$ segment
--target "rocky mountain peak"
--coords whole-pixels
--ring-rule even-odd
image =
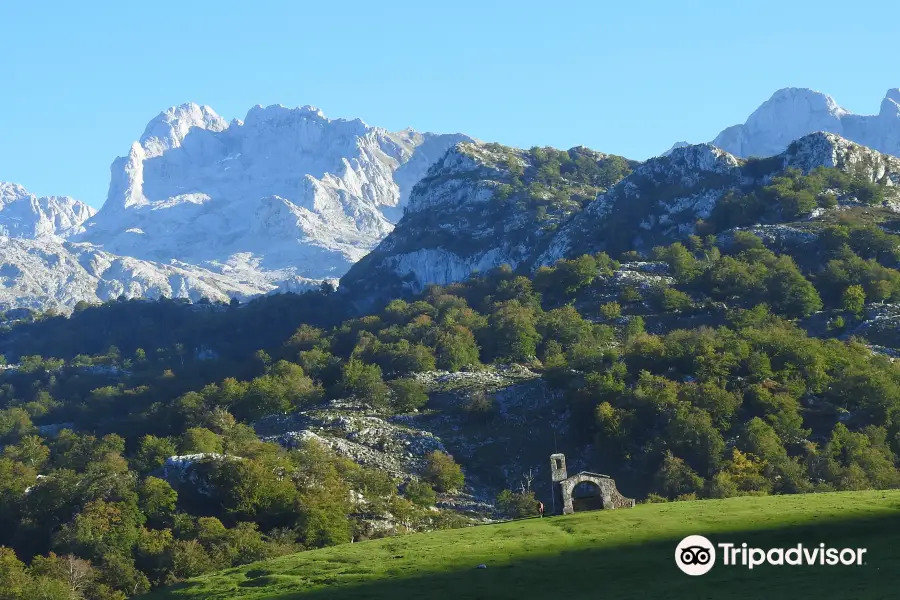
[[[738,159],[731,154],[711,144],[701,144],[678,147],[674,149],[666,157],[652,158],[638,168],[639,171],[653,171],[658,172],[665,171],[672,172],[676,171],[687,172],[705,171],[714,172],[724,172],[738,165]]]
[[[18,292],[27,306],[70,306],[82,299],[93,301],[113,295],[199,295],[220,299],[284,290],[296,291],[336,279],[384,238],[401,216],[414,185],[454,143],[472,140],[467,135],[420,133],[410,129],[395,133],[368,125],[360,119],[330,119],[316,107],[255,106],[249,110],[244,120],[224,121],[211,107],[188,103],[160,112],[126,154],[112,162],[108,198],[100,211],[53,225],[46,217],[38,230],[58,232],[64,227],[75,233],[64,243],[36,243],[0,248],[0,262],[18,265],[3,282],[7,290],[2,302],[11,307]],[[5,205],[0,213],[0,235],[22,230],[21,218]],[[135,266],[136,270],[84,267],[85,256],[103,256],[103,263]],[[9,188],[5,196],[18,198],[14,206],[30,206],[35,200]],[[179,283],[165,284],[167,278],[180,277],[178,269],[191,274]],[[35,222],[37,209],[29,208],[29,224]],[[23,234],[34,238],[35,226]],[[62,286],[60,276],[73,283]]]
[[[217,132],[222,131],[228,128],[228,123],[217,114],[208,106],[202,106],[195,103],[185,103],[162,112],[149,122],[139,142],[148,156],[158,156],[167,150],[179,147],[190,131],[194,129],[202,129]]]
[[[162,263],[178,261],[222,273],[236,269],[270,280],[272,285],[337,278],[385,237],[401,214],[413,185],[449,147],[468,136],[424,134],[409,130],[395,134],[365,124],[362,120],[329,119],[316,107],[254,106],[243,121],[225,122],[208,107],[188,104],[165,111],[151,123],[141,141],[133,144],[129,154],[113,162],[108,201],[77,240],[102,247],[106,252]]]
[[[731,194],[750,194],[763,188],[789,167],[808,173],[818,167],[835,168],[878,184],[892,187],[900,183],[900,160],[825,131],[802,136],[780,155],[763,159],[742,159],[710,143],[676,148],[667,155],[639,163],[628,163],[629,169],[603,187],[596,177],[621,158],[576,148],[566,151],[536,148],[528,151],[493,144],[459,143],[434,165],[413,190],[406,215],[380,245],[349,271],[340,284],[353,292],[384,297],[421,290],[429,284],[448,284],[508,263],[514,269],[530,270],[567,258],[604,251],[616,256],[627,250],[647,251],[698,232],[698,226],[713,217],[720,200]],[[578,197],[590,188],[594,194],[580,202]],[[586,180],[598,186],[577,187]]]

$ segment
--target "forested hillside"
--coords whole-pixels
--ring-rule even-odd
[[[900,281],[896,215],[883,205],[894,188],[836,168],[808,171],[785,169],[755,188],[726,195],[697,233],[650,249],[574,255],[533,272],[506,266],[386,302],[362,315],[351,313],[357,299],[333,289],[263,298],[244,306],[132,301],[78,307],[72,316],[9,314],[0,341],[6,364],[0,372],[0,562],[0,581],[13,599],[40,588],[46,598],[71,598],[73,588],[89,599],[122,598],[202,573],[310,548],[405,532],[462,526],[498,517],[529,515],[555,435],[585,463],[616,477],[623,494],[651,501],[899,487],[900,474],[900,367],[894,360]],[[511,378],[533,387],[527,402],[510,399]],[[299,429],[269,434],[273,422],[303,422]]]

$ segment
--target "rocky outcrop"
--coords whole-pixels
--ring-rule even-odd
[[[151,475],[164,479],[177,490],[202,496],[210,496],[215,492],[209,477],[211,469],[225,461],[238,461],[243,459],[237,456],[214,453],[196,453],[198,454],[182,455],[168,457],[162,466],[151,473]]]
[[[417,429],[373,412],[364,406],[337,402],[326,406],[289,415],[272,415],[254,423],[254,428],[264,441],[276,442],[288,448],[296,447],[306,440],[313,440],[331,448],[339,455],[350,459],[359,464],[385,471],[398,478],[403,479],[417,476],[423,469],[425,456],[434,450],[447,451],[440,439],[430,432]]]

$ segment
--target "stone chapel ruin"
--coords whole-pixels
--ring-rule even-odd
[[[553,489],[554,506],[556,513],[569,514],[579,511],[603,509],[632,508],[635,504],[635,500],[625,497],[618,491],[614,480],[607,475],[583,471],[568,477],[564,454],[552,454],[550,458],[551,466],[551,477]]]

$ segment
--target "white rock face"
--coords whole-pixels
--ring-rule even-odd
[[[744,124],[730,127],[721,132],[711,143],[736,156],[744,158],[755,156],[764,157],[777,155],[786,150],[790,143],[808,134],[821,131],[832,133],[883,153],[900,156],[900,89],[888,90],[877,115],[856,115],[838,105],[832,97],[817,91],[799,88],[786,88],[775,92],[772,97],[753,112]]]
[[[235,267],[265,275],[277,286],[298,277],[308,279],[337,278],[385,237],[401,214],[410,190],[432,163],[457,141],[470,139],[462,135],[421,134],[411,130],[395,133],[368,126],[360,120],[330,120],[315,108],[254,107],[243,121],[224,122],[211,108],[188,104],[166,111],[153,120],[127,156],[117,159],[111,167],[111,185],[106,203],[76,240],[94,244],[109,252],[163,263],[176,260],[226,275]]]
[[[37,197],[18,184],[0,182],[0,236],[20,238],[35,238],[48,235],[69,235],[97,212],[85,203],[69,197]]]

